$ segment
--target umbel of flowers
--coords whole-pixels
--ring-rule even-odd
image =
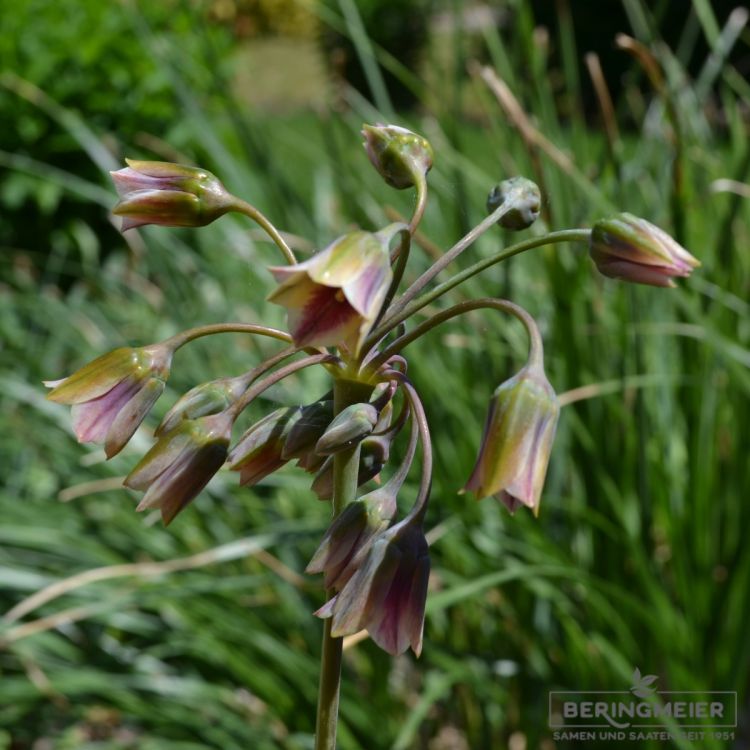
[[[481,308],[511,314],[525,326],[529,342],[528,360],[503,383],[488,383],[489,407],[475,465],[463,489],[480,498],[494,496],[512,513],[524,505],[537,515],[559,415],[557,397],[545,373],[542,338],[531,315],[510,301],[490,298],[461,302],[424,318],[424,309],[464,281],[523,251],[560,242],[586,242],[596,267],[604,275],[642,284],[674,286],[673,277],[685,277],[700,263],[661,229],[627,213],[602,219],[591,229],[562,230],[522,241],[481,260],[436,286],[434,278],[495,224],[517,231],[529,227],[539,215],[541,199],[537,186],[520,176],[503,181],[489,193],[488,216],[403,290],[402,282],[414,235],[425,209],[433,151],[424,137],[394,125],[364,126],[366,155],[386,182],[397,189],[415,188],[416,207],[409,223],[347,233],[300,263],[280,233],[255,207],[231,194],[215,176],[203,169],[159,162],[133,161],[112,175],[120,200],[113,212],[124,217],[123,230],[149,224],[199,228],[232,211],[256,220],[276,244],[286,263],[268,268],[277,283],[267,298],[287,310],[288,332],[247,321],[200,326],[151,345],[114,349],[61,380],[48,382],[50,400],[72,405],[73,429],[80,442],[102,442],[109,458],[123,449],[162,393],[177,351],[197,338],[228,332],[269,337],[281,342],[278,351],[265,361],[252,363],[247,372],[200,384],[178,399],[155,430],[156,442],[125,479],[124,485],[143,494],[137,510],[158,509],[169,524],[224,466],[238,473],[240,485],[251,487],[290,462],[310,475],[312,492],[331,503],[331,523],[306,571],[322,574],[327,598],[315,614],[325,620],[315,748],[335,747],[342,637],[365,629],[379,646],[391,654],[421,650],[430,561],[424,526],[430,495],[432,460],[429,428],[421,398],[410,379],[403,352],[410,343],[453,317]],[[324,367],[331,379],[331,391],[273,410],[239,436],[234,434],[235,421],[261,393],[291,374],[313,366]],[[422,477],[415,498],[401,491],[419,448]],[[393,470],[389,466],[392,445],[409,426],[404,461]],[[384,472],[387,478],[379,485],[369,483]]]

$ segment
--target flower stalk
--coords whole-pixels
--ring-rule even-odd
[[[319,686],[316,725],[315,750],[335,750],[337,729],[343,643],[343,638],[334,638],[331,633],[332,621],[328,618],[324,624],[321,658],[321,668]],[[351,501],[355,500],[358,482],[361,443],[353,447],[335,454],[333,458],[333,505],[332,520],[336,518]],[[367,401],[373,389],[372,385],[340,378],[334,382],[334,416],[353,404]],[[327,597],[333,596],[334,592],[327,591]]]

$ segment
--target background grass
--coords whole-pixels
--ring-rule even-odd
[[[311,748],[320,628],[310,614],[323,600],[319,582],[301,575],[327,520],[327,507],[310,496],[307,477],[285,469],[251,492],[222,473],[170,529],[133,512],[134,498],[116,486],[151,442],[146,428],[116,460],[73,441],[67,409],[45,402],[41,379],[59,376],[118,344],[150,342],[192,325],[229,319],[283,324],[280,310],[265,302],[275,249],[248,225],[231,217],[196,232],[150,228],[122,239],[107,220],[114,195],[105,173],[128,156],[193,160],[220,174],[230,189],[256,204],[309,251],[356,225],[376,227],[411,208],[411,197],[382,186],[358,146],[361,122],[393,118],[428,135],[437,153],[423,233],[442,250],[482,217],[486,192],[500,178],[525,173],[543,186],[547,228],[587,225],[613,207],[639,214],[675,232],[704,266],[674,292],[623,286],[597,277],[580,246],[537,250],[455,290],[450,301],[477,294],[510,296],[537,316],[546,338],[548,377],[570,402],[563,410],[539,520],[457,495],[473,464],[489,394],[521,361],[525,340],[515,323],[481,312],[435,332],[409,349],[410,372],[427,405],[437,456],[432,507],[433,567],[423,656],[392,659],[366,641],[347,649],[340,748],[567,748],[546,726],[549,690],[627,690],[634,667],[659,676],[660,690],[737,690],[741,721],[734,740],[675,741],[683,748],[747,747],[750,586],[748,529],[750,340],[748,202],[726,180],[747,183],[747,13],[716,16],[709,2],[693,0],[671,48],[661,42],[659,12],[636,0],[623,0],[629,33],[645,46],[640,58],[627,57],[622,80],[611,79],[615,117],[603,121],[575,33],[583,12],[576,2],[560,2],[545,33],[527,2],[497,4],[498,15],[471,31],[471,7],[459,2],[431,8],[423,45],[408,69],[370,20],[370,3],[317,4],[301,26],[325,67],[316,109],[263,110],[233,82],[258,60],[238,38],[242,14],[262,11],[238,5],[233,25],[217,19],[216,6],[75,3],[72,17],[59,5],[29,0],[3,12],[1,177],[0,332],[0,452],[6,465],[0,496],[0,613],[0,691],[0,749]],[[215,376],[239,373],[274,348],[229,335],[197,342],[181,352],[151,427],[184,389]],[[116,569],[15,616],[12,607],[45,586],[100,567],[155,562],[165,566]],[[288,403],[310,400],[327,388],[319,374],[284,382],[267,399]],[[514,94],[529,126],[494,96],[471,61],[488,63]],[[514,240],[500,229],[484,237],[457,265],[464,266]],[[353,89],[322,50],[344,50],[362,82]],[[651,54],[663,81],[648,79],[643,62]],[[429,257],[415,252],[408,274],[415,277]]]

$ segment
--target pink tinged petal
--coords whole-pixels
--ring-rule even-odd
[[[253,486],[282,467],[288,462],[284,459],[280,458],[279,450],[273,446],[267,446],[262,449],[250,460],[231,469],[240,471],[240,486]]]
[[[108,393],[86,402],[74,404],[71,410],[73,429],[79,442],[104,442],[111,426],[115,421],[118,414],[137,393],[140,387],[139,382],[126,379],[117,384]]]
[[[354,574],[338,594],[333,614],[332,635],[336,637],[352,634],[361,630],[372,617],[372,613],[378,611],[388,592],[393,578],[398,568],[400,552],[389,544],[388,539],[382,537],[373,543],[363,564]]]
[[[338,594],[329,600],[317,610],[313,614],[313,615],[322,619],[327,619],[333,616],[333,612]]]
[[[145,490],[171,465],[178,460],[184,451],[189,450],[192,442],[189,423],[185,423],[172,432],[160,439],[148,452],[134,468],[122,483],[127,487],[138,490]]]
[[[667,288],[676,287],[671,277],[676,276],[686,276],[690,273],[676,272],[672,269],[665,267],[642,265],[625,261],[608,260],[597,262],[597,268],[605,277]]]
[[[180,511],[199,494],[225,462],[227,453],[226,445],[218,443],[209,443],[197,449],[188,450],[175,464],[160,475],[149,488],[137,510],[141,510],[151,507],[160,507],[164,524],[168,525]]]
[[[112,423],[106,435],[105,446],[105,451],[107,458],[111,458],[122,450],[138,428],[162,393],[165,387],[164,381],[152,377],[141,388],[119,412]]]
[[[368,632],[375,643],[391,655],[401,654],[411,646],[418,657],[421,652],[424,612],[429,574],[429,558],[418,562],[414,569],[400,571],[394,579],[390,589],[381,606],[381,611],[367,626]]]
[[[195,226],[201,211],[201,201],[196,195],[178,190],[152,189],[154,190],[141,190],[129,193],[117,203],[113,209],[114,215],[124,216],[123,230],[128,223],[128,228],[146,223],[167,226]]]
[[[362,532],[367,521],[367,509],[361,502],[356,501],[349,504],[332,523],[326,532],[317,550],[305,570],[309,574],[321,573],[327,568],[338,565],[350,555],[352,548]]]
[[[309,296],[304,308],[289,310],[288,319],[291,334],[297,346],[317,346],[338,345],[358,335],[362,318],[346,299],[342,291],[337,289],[318,285]]]
[[[146,374],[141,350],[124,347],[112,351],[95,359],[68,377],[58,381],[47,381],[45,385],[54,387],[47,395],[48,399],[59,403],[74,404],[89,401],[107,393],[116,385],[129,376],[137,378]]]

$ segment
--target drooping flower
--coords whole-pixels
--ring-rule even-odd
[[[390,483],[354,500],[336,517],[327,530],[318,548],[306,569],[309,574],[324,573],[324,585],[326,589],[335,588],[340,590],[353,574],[360,563],[360,559],[374,537],[388,526],[397,509],[397,486]]]
[[[590,241],[590,255],[600,273],[612,278],[660,287],[675,287],[672,277],[687,277],[696,267],[700,266],[700,262],[663,230],[647,221],[628,213],[621,213],[612,217],[600,220],[593,226]]]
[[[124,485],[133,489],[145,491],[144,496],[137,507],[138,511],[159,507],[165,525],[169,524],[180,511],[199,494],[224,463],[227,457],[234,416],[227,412],[219,414],[184,420],[173,430],[160,438],[124,480]]]
[[[299,420],[303,407],[295,406],[279,408],[251,426],[232,449],[229,455],[230,470],[240,472],[240,485],[245,486],[252,486],[280,468],[289,460],[282,456],[285,440],[291,428]]]
[[[332,617],[331,636],[340,637],[366,629],[374,641],[383,649],[393,655],[403,653],[410,645],[417,657],[421,653],[425,606],[430,567],[429,551],[420,520],[408,517],[403,521],[379,534],[367,548],[363,561],[336,596],[329,600],[316,614],[322,618]]]
[[[491,496],[502,501],[512,513],[522,504],[532,509],[538,515],[539,504],[559,414],[558,401],[541,365],[527,365],[513,377],[499,386],[494,392],[485,424],[479,455],[471,476],[464,489],[472,491],[480,498]]]
[[[376,234],[358,231],[343,236],[305,262],[289,266],[269,268],[280,285],[267,299],[287,308],[289,329],[297,347],[338,345],[357,355],[364,339],[378,316],[392,279],[388,245],[394,234],[403,228],[397,224]]]
[[[419,179],[423,179],[432,166],[433,160],[433,151],[428,141],[423,137],[403,127],[392,125],[376,124],[378,125],[364,125],[362,132],[366,152],[373,166],[389,185],[397,189],[403,189],[413,186]]]
[[[120,199],[112,211],[123,218],[122,231],[148,224],[171,226],[198,227],[207,225],[232,209],[234,198],[213,174],[204,169],[157,161],[125,160],[129,167],[110,172]]]
[[[169,346],[159,344],[138,348],[123,347],[103,355],[89,363],[69,377],[54,381],[45,381],[46,386],[52,388],[46,397],[55,402],[72,405],[73,428],[79,442],[92,442],[103,443],[108,459],[117,454],[132,436],[163,391],[169,373],[173,351]]]

